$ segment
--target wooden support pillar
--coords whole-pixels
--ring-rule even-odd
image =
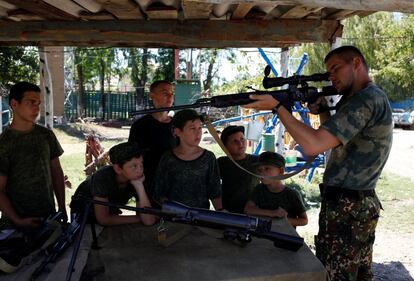
[[[44,120],[44,124],[49,128],[53,128],[53,122],[55,115],[59,123],[63,120],[64,110],[64,47],[39,47],[40,55],[40,86],[42,90],[43,105],[41,112],[41,119]]]
[[[284,77],[288,77],[289,73],[289,48],[282,48],[281,56],[280,60],[281,64],[280,71],[281,69],[281,76]],[[285,146],[284,140],[285,128],[280,122],[279,124],[280,128],[275,132],[277,132],[276,137],[276,152],[283,155]]]

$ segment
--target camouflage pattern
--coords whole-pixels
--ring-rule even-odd
[[[340,107],[336,114],[324,123],[321,127],[327,130],[341,141],[343,144],[333,149],[329,159],[327,165],[323,180],[324,184],[332,186],[339,186],[343,188],[364,190],[362,189],[373,189],[376,183],[388,157],[391,148],[393,127],[392,120],[392,111],[388,100],[383,91],[372,83],[364,89],[348,97],[343,97]]]
[[[302,197],[298,191],[294,189],[287,186],[280,192],[276,193],[269,190],[266,185],[261,183],[256,186],[251,195],[250,200],[253,201],[258,208],[269,210],[275,210],[280,207],[286,210],[288,214],[288,217],[292,217],[295,218],[306,211],[303,201]]]
[[[0,136],[0,175],[7,176],[6,193],[18,215],[22,217],[29,217],[33,216],[46,217],[55,210],[54,196],[52,178],[50,167],[50,161],[60,155],[64,152],[52,131],[39,125],[34,125],[33,129],[28,132],[22,132],[7,128]],[[8,228],[12,226],[11,222],[3,215],[0,221],[0,229]]]
[[[238,168],[227,156],[223,156],[217,159],[220,171],[220,175],[222,180],[222,198],[223,208],[231,212],[238,213],[244,213],[244,207],[251,193],[256,185],[259,184],[259,179]],[[253,163],[257,161],[258,156],[254,155],[246,154],[245,158],[240,160],[234,160],[241,166],[250,171],[254,171]]]
[[[354,280],[363,281],[372,279],[371,265],[372,259],[373,246],[375,238],[375,230],[379,217],[381,204],[379,200],[376,196],[372,197],[367,196],[360,199],[355,199],[341,198],[338,200],[322,200],[321,210],[319,217],[319,232],[315,239],[316,255],[326,268],[329,274],[331,280],[340,281],[345,280],[349,281]]]
[[[205,150],[203,154],[198,158],[190,161],[184,161],[175,156],[172,151],[166,152],[161,159],[157,172],[153,188],[153,198],[158,201],[164,197],[170,200],[178,201],[191,207],[208,208],[210,207],[209,199],[215,199],[221,197],[221,191],[220,178],[218,166],[215,156],[212,152]]]

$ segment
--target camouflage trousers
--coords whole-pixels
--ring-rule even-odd
[[[352,199],[343,197],[336,200],[322,199],[321,209],[319,217],[319,233],[315,237],[316,255],[323,264],[327,270],[331,280],[336,281],[340,281],[344,280],[351,281],[357,280],[359,281],[372,280],[372,273],[371,268],[373,248],[375,237],[375,229],[378,221],[381,205],[379,200],[376,196],[364,196],[358,199]]]

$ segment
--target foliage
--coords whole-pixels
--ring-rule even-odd
[[[0,72],[0,83],[7,85],[11,85],[17,82],[22,81],[26,81],[38,84],[39,76],[39,62],[38,49],[33,47],[0,47],[0,63],[1,67]]]
[[[413,96],[412,90],[414,86],[414,82],[412,78],[414,74],[414,58],[413,54],[414,42],[414,15],[404,15],[398,16],[392,13],[376,13],[363,18],[355,17],[350,17],[344,21],[344,28],[342,41],[342,45],[353,45],[359,48],[364,55],[370,68],[370,74],[376,83],[382,87],[392,101],[400,100]],[[329,49],[329,44],[320,43],[318,44],[305,44],[291,52],[307,52],[309,55],[309,61],[305,68],[305,73],[308,74],[325,71],[323,60]]]
[[[173,81],[175,80],[174,59],[174,50],[172,49],[167,49],[163,48],[165,49],[158,49],[158,54],[155,58],[155,62],[157,66],[155,70],[155,74],[154,75],[153,80],[164,80]]]

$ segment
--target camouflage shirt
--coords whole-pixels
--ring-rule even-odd
[[[370,83],[367,87],[347,97],[344,96],[340,103],[340,107],[335,115],[325,122],[321,127],[325,129],[340,140],[341,144],[332,150],[324,175],[323,182],[327,185],[340,187],[357,190],[364,190],[373,189],[386,162],[391,148],[393,128],[391,107],[387,98],[384,92],[374,84]]]
[[[6,193],[12,205],[19,216],[24,217],[28,217],[35,216],[44,217],[55,211],[54,195],[50,164],[51,160],[62,155],[63,151],[56,137],[52,131],[39,125],[35,124],[32,130],[28,132],[22,132],[7,128],[0,136],[0,175],[7,176]],[[12,226],[11,222],[3,215],[0,221],[0,229]]]
[[[220,174],[222,181],[222,194],[223,208],[231,212],[240,213],[244,213],[244,207],[253,189],[259,182],[258,178],[255,177],[242,170],[233,163],[228,156],[224,156],[217,159],[220,170]],[[258,156],[247,154],[245,158],[241,160],[236,160],[237,163],[249,171],[254,172],[253,163],[257,161]]]
[[[221,197],[221,190],[219,170],[215,156],[212,152],[205,150],[199,158],[189,161],[181,160],[171,151],[166,152],[161,159],[154,182],[153,198],[158,201],[164,197],[169,200],[173,200],[187,205],[192,207],[209,208],[209,199],[215,199]]]
[[[255,203],[258,208],[269,210],[275,210],[280,207],[287,211],[289,217],[295,218],[306,211],[302,198],[298,191],[287,186],[280,192],[276,193],[269,190],[266,185],[262,184],[258,184],[253,191],[251,195],[250,200]]]
[[[119,186],[116,180],[116,174],[114,170],[112,165],[101,167],[96,173],[95,173],[80,184],[76,191],[74,195],[77,196],[82,196],[88,198],[92,198],[95,196],[104,198],[108,198],[108,202],[123,205],[127,204],[130,199],[134,197],[138,200],[138,197],[135,189],[129,182],[126,186],[122,187]],[[118,214],[122,213],[119,208],[111,207],[110,206],[109,210],[111,214]],[[75,204],[71,204],[72,212],[78,212],[83,210],[83,205],[80,210]]]

